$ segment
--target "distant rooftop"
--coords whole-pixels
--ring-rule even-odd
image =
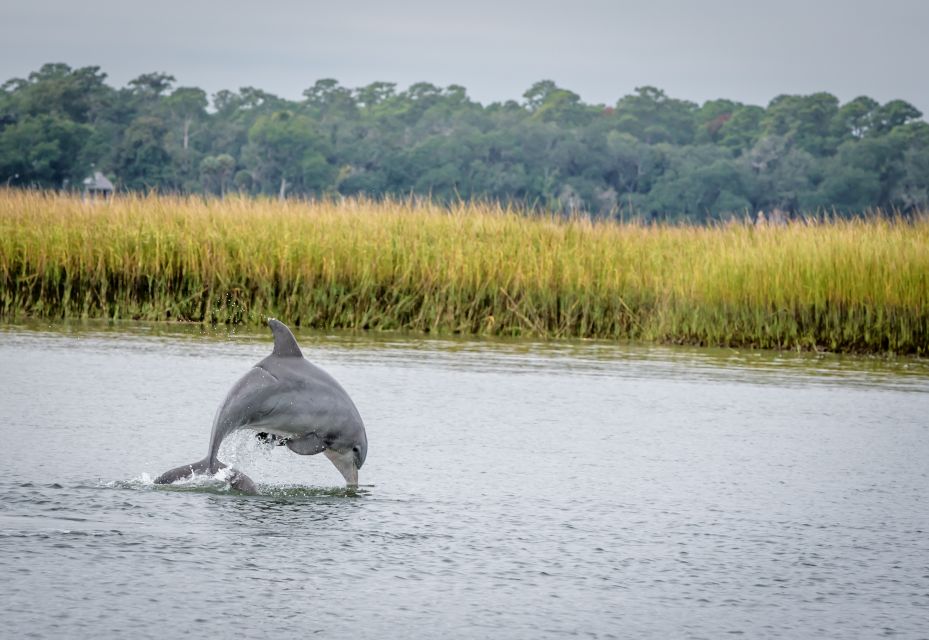
[[[96,171],[92,177],[88,177],[83,182],[84,187],[89,191],[113,191],[114,187],[110,180],[100,172]]]

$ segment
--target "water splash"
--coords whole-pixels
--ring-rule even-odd
[[[150,474],[146,472],[127,480],[116,480],[103,483],[102,486],[107,488],[141,490],[193,491],[200,491],[212,493],[221,493],[234,492],[229,485],[230,469],[220,469],[216,474],[196,474],[167,485],[156,485]]]
[[[196,474],[167,485],[155,485],[153,476],[146,471],[129,479],[103,482],[96,485],[112,489],[241,495],[229,485],[233,470],[242,472],[256,481],[259,496],[286,500],[316,498],[356,498],[368,494],[373,485],[349,488],[342,485],[342,479],[323,456],[298,456],[291,453],[285,448],[261,443],[251,431],[241,431],[228,436],[220,448],[219,457],[228,466],[212,474]]]

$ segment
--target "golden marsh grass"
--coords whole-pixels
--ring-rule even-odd
[[[316,202],[121,196],[109,202],[87,203],[77,197],[0,189],[0,315],[7,319],[93,317],[259,324],[269,314],[303,327],[623,339],[695,344],[925,355],[929,349],[929,219],[905,222],[882,218],[758,227],[739,223],[710,228],[651,226],[541,218],[491,204],[462,204],[451,209],[414,202],[353,200]]]

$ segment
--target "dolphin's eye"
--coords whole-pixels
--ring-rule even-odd
[[[358,446],[357,445],[353,447],[353,451],[356,452],[360,451],[359,450]]]

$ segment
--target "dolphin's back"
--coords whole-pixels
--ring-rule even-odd
[[[255,365],[277,379],[282,399],[286,398],[291,404],[287,407],[280,407],[281,416],[300,415],[301,426],[313,428],[321,435],[333,431],[364,429],[363,422],[357,409],[348,394],[338,382],[328,373],[303,357],[295,358],[282,358],[271,355]]]
[[[301,425],[315,430],[318,435],[331,439],[338,433],[348,440],[364,432],[364,424],[356,407],[341,385],[327,372],[305,359],[293,334],[287,326],[275,319],[269,319],[268,323],[274,338],[274,352],[256,365],[277,379],[287,391],[290,409],[282,414],[298,413],[301,417]]]
[[[226,436],[239,429],[246,428],[273,433],[284,436],[314,433],[324,442],[331,444],[352,439],[364,430],[364,424],[356,407],[341,385],[327,372],[302,357],[282,357],[272,354],[251,368],[230,390],[214,418],[209,454],[211,463],[216,460],[220,444]]]

